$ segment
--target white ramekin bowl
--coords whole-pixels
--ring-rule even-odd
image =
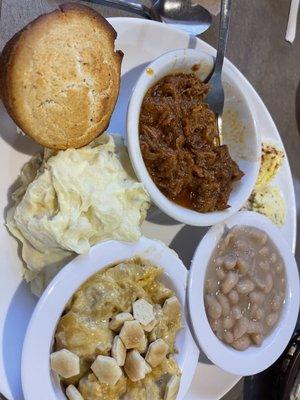
[[[212,227],[201,241],[194,255],[189,277],[188,292],[188,304],[195,338],[207,357],[215,364],[224,370],[237,375],[252,375],[258,373],[272,365],[285,349],[294,330],[299,310],[299,276],[296,261],[287,243],[278,228],[264,216],[251,212],[240,212],[223,223]],[[251,346],[246,351],[238,351],[225,344],[216,337],[210,326],[206,315],[203,296],[206,270],[212,254],[224,231],[225,224],[229,228],[235,225],[248,225],[264,230],[274,243],[282,257],[285,264],[286,278],[286,298],[279,322],[271,334],[266,337],[260,347]]]
[[[224,67],[223,78],[225,93],[225,107],[223,117],[223,134],[224,144],[228,145],[231,156],[238,164],[240,168],[245,174],[241,181],[235,184],[229,200],[230,209],[207,213],[200,213],[183,207],[171,201],[161,193],[151,178],[144,163],[139,144],[139,119],[142,102],[147,90],[163,77],[176,72],[192,72],[196,73],[202,80],[207,76],[213,65],[213,57],[201,51],[190,49],[170,51],[148,65],[142,73],[135,86],[129,103],[127,117],[127,134],[126,138],[130,157],[136,174],[145,185],[154,203],[167,214],[176,220],[190,225],[207,226],[221,222],[237,212],[244,204],[248,198],[254,186],[259,172],[261,148],[261,139],[260,134],[257,130],[250,104],[244,94],[246,91],[245,84],[225,63]],[[199,69],[192,68],[197,65]]]
[[[186,305],[187,271],[177,254],[160,242],[142,237],[137,243],[130,244],[125,242],[109,241],[94,246],[88,254],[78,256],[65,267],[52,281],[39,301],[29,324],[24,343],[22,358],[22,386],[25,400],[61,400],[66,398],[55,375],[50,370],[49,356],[52,350],[53,340],[58,321],[68,301],[79,287],[91,276],[105,267],[136,256],[140,256],[158,266],[162,267],[164,271],[163,280],[166,285],[175,291],[186,312]],[[182,376],[178,400],[182,400],[190,385],[198,362],[199,351],[190,333],[186,319],[183,317],[183,329],[177,334],[176,345],[178,352],[176,359],[182,371]]]

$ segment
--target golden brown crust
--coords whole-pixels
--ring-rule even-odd
[[[75,3],[66,3],[61,5],[60,4],[59,8],[63,13],[72,12],[73,12],[77,15],[81,13],[86,15],[90,15],[90,17],[95,19],[96,20],[109,32],[113,41],[117,38],[117,33],[113,27],[112,26],[100,13],[89,7],[81,4]]]
[[[39,17],[14,36],[6,45],[0,57],[0,91],[3,102],[8,112],[22,130],[43,146],[55,149],[78,148],[90,142],[107,128],[119,93],[122,53],[114,51],[114,44],[117,34],[111,25],[95,10],[79,4],[69,3],[50,13]]]

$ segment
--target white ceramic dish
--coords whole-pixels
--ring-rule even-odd
[[[278,228],[264,216],[251,212],[240,212],[223,223],[212,227],[204,237],[198,247],[193,258],[189,276],[188,293],[188,306],[190,311],[191,319],[197,341],[207,356],[212,362],[228,372],[245,376],[257,374],[273,364],[285,349],[291,337],[295,327],[299,310],[299,278],[297,265],[294,257],[287,243]],[[260,347],[250,346],[246,351],[238,351],[220,341],[211,329],[206,315],[203,296],[203,291],[207,267],[210,261],[212,254],[224,231],[225,225],[230,228],[236,225],[247,225],[261,229],[267,233],[276,246],[284,261],[286,277],[286,296],[280,319],[274,330],[264,340]]]
[[[261,134],[256,128],[252,110],[247,100],[247,96],[239,86],[234,73],[225,65],[223,77],[225,92],[225,106],[223,122],[223,142],[228,145],[231,156],[238,164],[245,175],[240,181],[235,184],[229,199],[229,208],[225,210],[206,213],[200,213],[181,206],[170,200],[160,191],[153,181],[144,163],[139,143],[139,117],[143,99],[148,89],[165,76],[179,72],[194,73],[203,81],[213,67],[213,58],[206,53],[192,49],[183,49],[166,53],[159,57],[145,68],[137,82],[129,102],[127,118],[127,132],[126,136],[131,162],[138,177],[145,185],[154,203],[163,210],[166,214],[183,223],[199,226],[209,226],[221,222],[237,212],[245,204],[253,189],[259,172],[261,149]],[[196,70],[192,70],[195,65],[200,67]]]
[[[59,384],[53,377],[50,369],[49,360],[53,338],[57,323],[68,301],[79,287],[83,283],[95,273],[112,264],[116,264],[132,257],[139,256],[162,268],[164,272],[163,280],[166,286],[174,290],[180,302],[185,310],[187,278],[187,271],[176,253],[160,242],[142,237],[137,243],[131,244],[115,241],[108,241],[93,247],[89,254],[78,256],[61,271],[50,284],[39,301],[32,316],[26,335],[23,349],[22,362],[22,383],[25,400],[40,400],[43,393],[43,400],[66,399]],[[183,328],[178,334],[176,340],[176,346],[179,350],[176,359],[182,371],[180,390],[177,399],[182,400],[190,385],[198,360],[199,352],[189,330],[185,318],[183,318]]]
[[[37,300],[30,292],[28,286],[23,282],[21,270],[22,262],[18,256],[17,243],[7,232],[4,221],[4,211],[0,216],[0,294],[0,392],[9,400],[23,400],[20,375],[21,352],[26,329]],[[128,102],[133,87],[146,65],[163,53],[180,48],[195,48],[214,56],[216,51],[202,40],[191,38],[183,32],[166,25],[140,19],[121,17],[108,20],[118,32],[117,47],[125,53],[122,65],[122,81],[119,99],[109,127],[110,131],[125,134],[125,121]],[[10,188],[18,175],[22,166],[38,148],[30,139],[17,135],[15,126],[0,103],[0,169],[6,173],[0,173],[0,207],[2,211],[7,207]],[[176,250],[185,265],[189,266],[194,252],[207,229],[184,226],[167,217],[156,208],[150,212],[142,228],[144,235],[158,239]],[[225,395],[240,379],[239,375],[230,374],[209,362],[204,356],[200,356],[194,379],[185,400],[216,400]],[[235,76],[236,81],[246,94],[254,114],[257,130],[262,133],[263,139],[272,142],[283,148],[279,133],[271,117],[262,101],[254,89],[239,71],[226,59],[225,64]],[[296,211],[294,189],[287,157],[274,183],[280,187],[287,206],[286,222],[281,230],[289,244],[291,249],[295,250],[296,232]]]

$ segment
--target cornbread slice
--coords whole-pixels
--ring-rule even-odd
[[[107,128],[116,102],[119,90],[122,53],[114,51],[114,45],[117,34],[111,25],[99,13],[88,7],[73,3],[60,5],[57,10],[39,17],[14,36],[6,45],[0,57],[0,90],[2,99],[10,115],[21,130],[43,146],[54,149],[79,148],[89,143]]]

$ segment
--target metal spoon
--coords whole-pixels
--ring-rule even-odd
[[[174,25],[178,28],[183,30],[192,35],[196,36],[202,33],[208,29],[211,25],[212,21],[212,17],[210,13],[203,7],[198,4],[192,4],[191,0],[159,0],[154,3],[153,8],[156,12],[161,18],[163,22]]]
[[[144,5],[123,0],[85,0],[88,2],[107,6],[134,13],[142,17],[174,25],[178,28],[183,30],[192,35],[199,35],[208,29],[212,22],[212,16],[205,8],[199,5],[191,3],[191,0],[158,0],[154,2],[152,6],[148,7]]]
[[[222,81],[222,71],[224,60],[228,36],[231,8],[231,0],[222,0],[221,9],[220,22],[219,35],[219,39],[217,53],[213,70],[211,74],[207,77],[206,81],[211,85],[211,89],[206,98],[205,97],[205,101],[215,113],[217,119],[218,131],[219,135],[216,139],[216,144],[219,145],[222,143],[222,117],[224,105],[224,99],[225,99],[223,86]]]

